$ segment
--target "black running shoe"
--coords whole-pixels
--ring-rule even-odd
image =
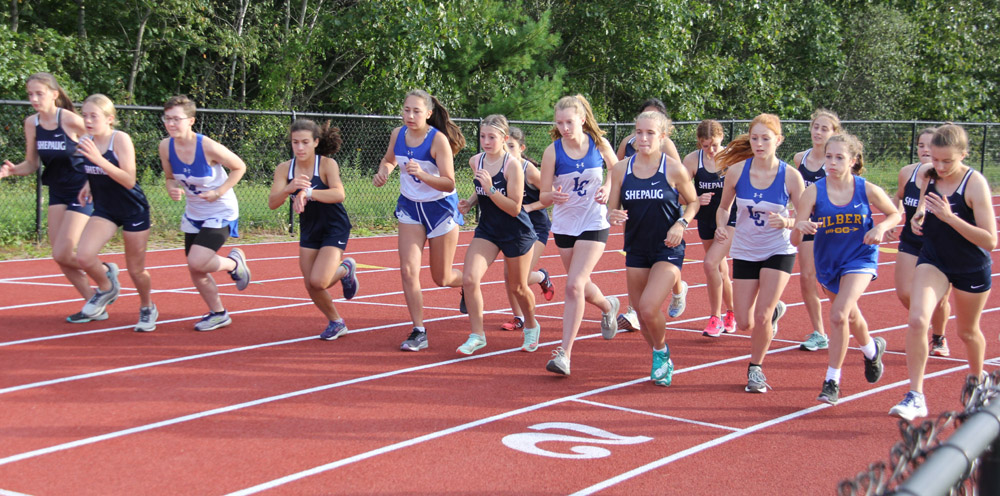
[[[461,314],[468,314],[466,303],[464,295],[464,288],[461,292],[461,298],[459,306],[459,310]]]
[[[865,356],[865,377],[868,382],[874,384],[882,377],[884,370],[882,359],[884,353],[886,349],[886,341],[881,337],[875,337],[873,340],[876,348],[876,352],[874,358],[870,360]]]
[[[830,404],[831,405],[836,405],[839,400],[839,387],[838,383],[832,380],[826,380],[823,384],[821,393],[817,398],[818,401]]]

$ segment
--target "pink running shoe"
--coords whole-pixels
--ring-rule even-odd
[[[715,338],[720,336],[723,331],[723,320],[716,316],[711,316],[703,332],[703,336]]]
[[[723,332],[728,333],[736,333],[736,325],[735,316],[732,310],[728,310],[722,320],[723,322]]]

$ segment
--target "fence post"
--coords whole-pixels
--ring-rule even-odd
[[[981,159],[980,170],[981,174],[984,174],[985,160],[986,153],[987,147],[986,145],[987,141],[987,135],[989,127],[988,125],[983,125],[983,133],[981,149]]]
[[[36,180],[36,217],[35,221],[36,239],[36,243],[42,243],[42,238],[41,233],[43,205],[42,196],[42,166],[39,166],[36,170],[35,178]]]
[[[477,154],[482,152],[479,137],[481,130],[483,119],[480,117],[477,121],[477,130],[475,135],[476,137]],[[475,206],[475,220],[477,224],[480,222],[481,211],[478,202]]]
[[[915,156],[916,137],[917,129],[917,124],[915,120],[912,124],[911,132],[910,149],[910,163],[914,163],[916,161]]]
[[[291,198],[289,198],[288,203],[288,212],[289,234],[292,235],[295,233],[295,221],[293,205]],[[290,124],[294,122],[296,118],[296,114],[293,108],[291,111],[291,120]],[[291,147],[290,140],[289,141],[288,148],[289,152],[289,156],[294,156],[294,153]]]
[[[732,141],[735,137],[735,119],[731,119],[729,123],[729,141]]]

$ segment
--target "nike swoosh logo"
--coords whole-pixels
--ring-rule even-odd
[[[338,241],[337,244],[340,245],[344,245],[347,243],[345,242]]]
[[[139,222],[135,223],[130,224],[134,227],[135,227],[139,226],[143,224],[143,222]]]
[[[650,183],[651,185],[652,186],[656,185],[661,181],[657,181]]]
[[[981,284],[979,285],[975,285],[971,286],[971,289],[978,289],[984,286],[985,286],[985,284]]]
[[[71,206],[74,207],[81,207],[82,205],[78,203],[71,203]]]
[[[680,257],[668,257],[668,260],[676,260]]]
[[[862,207],[863,204],[857,204],[853,205],[853,208],[858,208]]]
[[[56,138],[62,137],[65,135],[61,134],[54,134],[53,137]]]

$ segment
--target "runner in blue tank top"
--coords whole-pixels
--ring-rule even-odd
[[[430,247],[430,270],[433,281],[440,287],[462,287],[462,271],[452,268],[462,218],[458,211],[455,189],[454,157],[466,144],[459,128],[450,120],[447,110],[433,97],[423,90],[412,90],[405,96],[402,112],[404,125],[393,130],[384,156],[373,179],[373,183],[377,188],[385,185],[392,170],[400,166],[400,193],[395,214],[399,223],[398,243],[403,291],[413,328],[399,348],[405,351],[418,351],[429,346],[423,320],[423,298],[419,279],[423,247],[426,242]],[[465,309],[464,297],[460,302],[459,311]]]
[[[799,281],[803,302],[811,324],[811,330],[800,345],[800,350],[813,351],[825,349],[830,345],[825,329],[816,274],[816,269],[813,257],[813,235],[804,235],[802,242],[798,247],[798,255],[800,274]],[[793,160],[803,178],[806,188],[826,175],[824,167],[824,147],[827,140],[841,129],[840,121],[836,114],[825,109],[818,109],[812,114],[809,129],[812,144],[812,148],[795,154]]]
[[[896,294],[904,306],[909,310],[912,285],[918,257],[923,244],[923,238],[914,233],[909,221],[914,217],[920,196],[920,192],[926,183],[926,172],[931,169],[931,141],[936,128],[932,127],[921,130],[918,134],[916,148],[919,162],[902,167],[899,173],[897,194],[894,198],[898,208],[905,210],[905,219],[899,235],[898,252],[896,256],[894,275]],[[929,355],[947,357],[950,353],[945,336],[946,325],[951,311],[949,301],[950,289],[949,293],[945,295],[935,309],[930,323],[932,332]]]
[[[911,388],[902,401],[890,410],[890,414],[909,420],[927,415],[928,411],[923,392],[924,369],[928,358],[927,332],[932,313],[951,285],[953,290],[957,332],[965,346],[972,381],[983,384],[985,349],[985,342],[979,322],[991,288],[991,252],[997,245],[996,221],[989,184],[983,176],[962,163],[968,152],[968,137],[964,129],[954,123],[939,127],[931,141],[932,169],[927,172],[929,179],[911,223],[914,233],[923,236],[924,240],[914,275],[906,343],[907,363]]]
[[[158,150],[168,192],[173,201],[185,200],[185,212],[181,220],[181,229],[185,236],[185,254],[192,281],[209,310],[193,327],[198,331],[211,331],[231,324],[232,320],[223,305],[212,272],[226,271],[235,283],[236,289],[241,291],[247,288],[251,278],[245,254],[240,248],[233,248],[225,258],[216,254],[230,236],[238,236],[238,204],[233,188],[247,170],[242,159],[223,145],[194,131],[196,105],[184,95],[169,98],[164,105],[163,122],[169,137],[160,141]]]
[[[714,120],[706,119],[701,122],[696,129],[696,136],[699,149],[684,157],[684,164],[689,174],[693,176],[696,192],[699,198],[699,209],[696,217],[698,233],[705,250],[705,259],[702,265],[705,273],[709,307],[709,319],[702,335],[709,337],[717,337],[724,333],[734,333],[736,329],[732,288],[727,259],[730,250],[731,238],[723,242],[715,242],[714,237],[716,229],[716,214],[722,195],[724,180],[716,165],[715,156],[721,151],[724,132],[721,124]],[[726,228],[732,232],[735,225],[736,209],[732,209]],[[723,302],[728,310],[722,315]]]
[[[344,298],[350,300],[357,293],[359,284],[356,274],[356,264],[353,258],[343,258],[352,226],[343,204],[346,193],[340,178],[338,163],[328,155],[336,154],[342,143],[339,128],[331,126],[328,120],[322,127],[309,119],[296,119],[288,131],[294,158],[277,165],[267,205],[273,210],[282,206],[290,198],[293,210],[300,215],[299,263],[306,289],[312,301],[329,322],[319,338],[326,340],[335,340],[348,332],[347,326],[327,292],[337,281],[341,282]]]
[[[698,212],[698,199],[690,176],[678,162],[672,167],[667,164],[673,160],[660,151],[660,143],[666,136],[668,120],[658,112],[644,112],[636,119],[636,136],[637,154],[616,164],[612,173],[612,189],[608,205],[610,222],[615,225],[625,224],[624,243],[627,286],[631,305],[636,311],[642,333],[652,350],[651,380],[657,385],[669,386],[672,380],[673,364],[665,339],[665,318],[662,307],[669,290],[680,277],[685,245],[683,238],[685,228]]]
[[[876,383],[883,374],[882,356],[886,349],[886,342],[882,337],[870,338],[867,324],[856,303],[877,274],[878,246],[885,234],[899,222],[900,216],[892,202],[882,189],[859,176],[864,172],[863,146],[854,135],[840,134],[829,138],[824,147],[827,176],[806,188],[798,204],[795,240],[806,234],[815,234],[813,247],[818,280],[831,300],[828,367],[818,400],[835,405],[839,400],[841,370],[852,334],[864,353],[865,376],[869,383]],[[873,220],[871,205],[886,215],[877,225]]]
[[[135,149],[128,134],[113,129],[116,114],[113,102],[106,95],[94,94],[85,100],[82,110],[88,135],[81,140],[78,149],[82,159],[81,166],[88,175],[88,184],[79,194],[81,203],[94,202],[94,212],[83,233],[77,253],[78,262],[98,286],[98,290],[80,312],[90,319],[105,313],[105,307],[116,299],[120,289],[117,278],[109,278],[97,255],[121,226],[128,273],[139,295],[139,319],[133,330],[140,332],[155,331],[158,312],[151,299],[151,277],[145,266],[145,262],[150,225],[150,212],[148,202],[136,179]]]
[[[76,114],[71,100],[52,75],[47,73],[37,73],[27,78],[26,85],[29,101],[37,113],[26,118],[23,125],[26,146],[25,161],[15,164],[6,159],[0,167],[0,179],[11,175],[26,176],[34,173],[44,164],[42,183],[49,185],[49,197],[47,215],[47,231],[53,259],[79,294],[87,301],[94,295],[95,291],[90,285],[87,275],[78,264],[76,257],[77,246],[82,232],[93,210],[92,204],[79,204],[77,196],[87,177],[72,167],[71,160],[79,137],[86,133],[82,118]],[[76,323],[107,319],[103,313],[95,319],[88,318],[79,313],[70,316],[65,320]],[[108,277],[117,277],[117,267],[108,266]]]
[[[512,286],[520,308],[525,314],[522,351],[532,352],[537,349],[540,327],[534,316],[535,300],[528,283],[533,246],[537,238],[527,213],[522,209],[524,184],[523,169],[518,159],[511,157],[506,148],[509,126],[505,116],[494,114],[483,119],[480,129],[480,148],[484,151],[470,158],[469,164],[474,173],[475,199],[465,200],[462,204],[478,203],[481,212],[479,224],[466,253],[463,272],[463,284],[471,331],[466,342],[456,349],[459,354],[470,355],[486,345],[483,317],[484,306],[481,285],[485,272],[502,251],[505,258],[508,282]]]
[[[638,114],[650,111],[658,112],[668,119],[666,139],[661,140],[661,152],[673,159],[669,164],[682,163],[678,151],[670,136],[674,128],[668,117],[665,104],[658,98],[650,98],[642,103],[638,108]],[[681,316],[686,308],[687,284],[679,278],[672,289],[672,296],[668,311],[668,315],[673,318]],[[624,138],[618,146],[617,157],[619,161],[630,157],[636,154],[635,141],[637,135],[633,132]],[[619,327],[626,331],[632,331],[639,330],[637,317],[634,309],[630,306],[617,318]]]

